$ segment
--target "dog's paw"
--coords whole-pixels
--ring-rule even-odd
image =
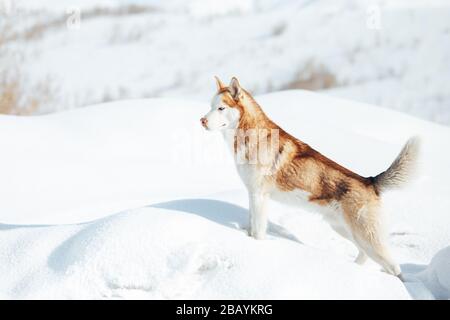
[[[265,238],[265,234],[257,233],[254,232],[249,235],[256,240],[264,240]]]

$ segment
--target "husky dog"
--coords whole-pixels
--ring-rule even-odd
[[[323,214],[324,218],[337,233],[354,243],[360,252],[354,262],[362,265],[369,257],[382,266],[386,272],[401,278],[401,271],[399,266],[390,255],[380,213],[380,202],[382,193],[389,189],[402,186],[410,177],[415,166],[419,146],[417,137],[410,139],[387,170],[373,177],[363,177],[343,167],[312,148],[307,144],[287,133],[271,120],[267,116],[249,92],[242,88],[235,77],[227,87],[216,77],[217,91],[212,101],[211,109],[201,120],[201,124],[208,130],[221,130],[235,155],[236,166],[239,174],[248,190],[250,219],[248,234],[257,239],[263,239],[266,233],[267,221],[266,203],[268,198],[296,206],[306,205]],[[260,148],[267,139],[277,140],[270,147]],[[264,132],[262,140],[259,133]],[[256,139],[252,139],[256,132]]]

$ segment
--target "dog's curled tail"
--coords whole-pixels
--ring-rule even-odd
[[[390,189],[400,188],[413,178],[415,172],[417,167],[417,162],[419,154],[420,144],[420,139],[417,137],[411,137],[406,143],[399,154],[387,170],[372,178],[375,189],[380,193]]]

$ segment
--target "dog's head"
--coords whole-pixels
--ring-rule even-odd
[[[217,91],[211,102],[211,109],[205,116],[201,118],[201,124],[208,130],[215,130],[234,129],[238,127],[239,121],[243,111],[241,101],[244,97],[244,91],[241,87],[238,80],[234,77],[232,78],[229,87],[225,86],[218,77],[215,77],[217,86]]]

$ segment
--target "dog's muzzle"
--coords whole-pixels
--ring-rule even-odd
[[[207,129],[208,128],[207,125],[208,121],[207,118],[203,117],[200,119],[200,121],[203,127]]]

